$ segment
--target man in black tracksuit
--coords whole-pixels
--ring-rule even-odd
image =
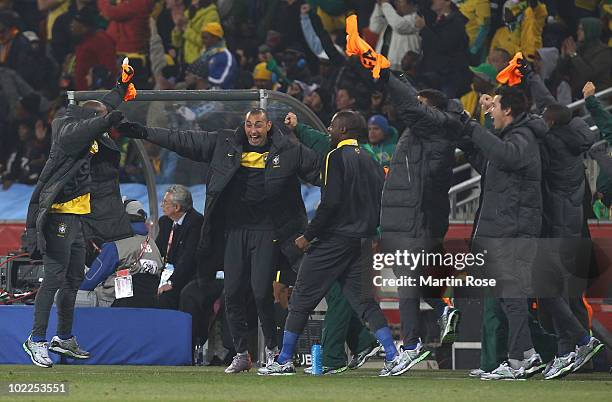
[[[448,195],[452,182],[457,129],[454,122],[463,117],[463,108],[455,101],[449,101],[445,95],[435,90],[425,90],[417,92],[404,76],[397,77],[385,71],[388,78],[386,86],[397,112],[398,117],[406,127],[396,147],[382,196],[381,219],[381,244],[383,251],[403,249],[413,253],[432,252],[443,254],[443,241],[449,226],[450,201]],[[402,358],[410,361],[407,370],[429,355],[420,339],[420,296],[432,306],[440,322],[440,343],[452,343],[456,335],[456,328],[460,315],[459,311],[447,305],[439,296],[439,289],[424,289],[417,287],[400,286],[398,290],[403,343],[402,348]],[[422,265],[413,270],[404,266],[393,266],[396,277],[411,276],[416,278],[431,273],[439,276],[442,267],[430,267]],[[430,290],[438,291],[438,294],[426,294]]]
[[[483,94],[481,106],[491,114],[496,132],[491,132],[473,120],[469,121],[464,132],[468,141],[461,144],[471,164],[481,175],[481,195],[472,236],[473,253],[486,251],[485,272],[497,281],[496,291],[505,314],[508,319],[508,360],[490,373],[484,374],[480,377],[489,380],[527,378],[542,370],[544,366],[539,355],[535,352],[529,330],[527,298],[531,290],[531,275],[536,259],[538,242],[534,241],[541,235],[542,195],[541,187],[542,168],[538,141],[546,134],[548,128],[542,119],[527,114],[527,101],[523,92],[515,87],[500,87],[495,98]]]
[[[590,252],[590,241],[583,238],[583,200],[587,186],[584,165],[584,155],[598,137],[581,117],[572,118],[570,109],[556,102],[539,75],[532,73],[528,76],[529,89],[538,109],[543,112],[543,117],[550,129],[541,142],[543,211],[542,234],[543,263],[534,274],[534,289],[537,293],[541,314],[551,318],[554,330],[558,338],[557,356],[544,374],[545,379],[559,378],[579,369],[604,346],[599,340],[591,337],[588,331],[582,325],[572,310],[571,299],[581,301],[586,287],[586,280],[581,271],[587,265]]]
[[[356,138],[361,120],[355,112],[338,112],[332,120],[330,127],[331,142],[335,149],[328,153],[321,175],[323,180],[321,202],[314,217],[302,236],[296,239],[296,246],[306,251],[290,301],[283,339],[283,349],[275,362],[257,371],[262,375],[295,374],[292,357],[299,336],[306,324],[309,314],[323,298],[335,281],[339,281],[348,300],[361,319],[369,323],[370,330],[375,333],[380,343],[385,347],[386,363],[381,375],[389,375],[398,362],[398,354],[385,318],[373,295],[373,289],[368,267],[371,262],[371,238],[375,236],[379,220],[380,202],[384,176],[382,168],[360,149]]]
[[[58,114],[52,123],[52,146],[50,156],[42,172],[29,204],[24,247],[34,259],[41,254],[45,268],[45,276],[36,296],[33,331],[23,346],[34,364],[43,367],[52,367],[52,362],[48,357],[46,335],[49,315],[55,294],[59,290],[57,298],[58,325],[57,334],[52,340],[49,350],[73,358],[86,359],[90,354],[81,350],[71,332],[76,294],[83,279],[85,261],[84,216],[95,212],[92,204],[94,191],[91,175],[92,160],[100,150],[100,144],[109,129],[121,121],[124,115],[115,109],[121,102],[128,84],[120,85],[104,96],[102,103],[95,101],[86,102],[83,106],[69,105],[65,112]]]
[[[225,300],[229,324],[237,354],[225,373],[236,373],[250,369],[252,365],[247,349],[247,306],[249,294],[252,290],[265,338],[267,359],[272,359],[277,348],[272,285],[275,271],[282,265],[296,266],[302,254],[293,242],[305,228],[307,220],[299,179],[315,184],[319,182],[319,159],[313,151],[299,144],[295,144],[271,123],[263,109],[254,109],[247,113],[245,124],[233,132],[206,132],[169,130],[158,128],[146,128],[136,123],[126,123],[119,126],[119,131],[125,136],[145,139],[193,160],[210,163],[210,173],[207,184],[204,218],[198,250],[198,280],[201,289],[214,279],[216,270],[225,270]]]

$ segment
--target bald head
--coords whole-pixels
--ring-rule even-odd
[[[95,100],[88,100],[81,105],[83,108],[88,109],[94,110],[98,116],[103,116],[107,114],[108,110],[106,106],[102,102]]]

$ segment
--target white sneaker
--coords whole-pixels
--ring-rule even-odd
[[[261,367],[265,367],[273,363],[275,358],[279,353],[278,346],[273,349],[269,349],[265,346],[265,364]]]
[[[424,349],[424,346],[420,341],[415,349],[404,350],[403,346],[401,347],[400,360],[399,364],[396,365],[391,372],[391,376],[399,376],[407,371],[415,365],[426,358],[432,352]]]
[[[501,365],[490,373],[485,373],[480,376],[481,380],[526,380],[523,378],[524,374],[524,367],[514,370],[507,362],[503,362]]]
[[[49,357],[48,352],[48,342],[35,342],[31,340],[31,334],[26,341],[22,345],[25,352],[29,355],[32,362],[37,366],[45,368],[49,368],[53,366],[53,363]]]

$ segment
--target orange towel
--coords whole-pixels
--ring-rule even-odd
[[[348,56],[359,55],[362,66],[372,71],[372,76],[377,80],[380,76],[380,72],[382,69],[390,67],[390,63],[386,57],[375,52],[373,48],[364,40],[359,36],[357,16],[353,14],[346,17],[346,30],[347,36],[346,53]]]
[[[520,84],[522,79],[523,75],[520,70],[522,66],[523,56],[521,52],[517,52],[506,68],[499,72],[496,78],[498,82],[502,84],[506,84],[511,87],[512,86]]]
[[[123,83],[129,82],[133,77],[134,73],[134,69],[129,65],[129,60],[127,57],[123,59],[122,68],[121,79]],[[129,101],[135,99],[137,92],[135,87],[133,83],[130,83],[128,87],[124,97],[124,101]]]

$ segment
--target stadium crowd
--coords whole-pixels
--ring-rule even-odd
[[[221,156],[233,157],[230,136],[225,143],[206,133],[168,130],[124,122],[110,109],[106,123],[126,151],[131,137],[144,139],[160,183],[181,183],[172,170],[174,152],[195,162],[209,162],[214,175],[209,177],[204,218],[193,212],[191,196],[183,186],[172,186],[163,201],[162,231],[153,250],[156,270],[139,269],[135,274],[160,276],[159,265],[172,265],[174,272],[158,289],[147,287],[146,306],[180,309],[194,315],[194,347],[207,338],[212,299],[198,293],[220,294],[215,268],[224,269],[225,313],[234,357],[226,372],[235,373],[252,368],[247,349],[247,332],[253,316],[261,318],[267,353],[261,375],[291,374],[294,347],[310,312],[325,295],[328,303],[323,361],[327,374],[359,367],[384,348],[385,362],[381,375],[401,375],[429,355],[419,336],[419,299],[423,295],[440,319],[440,343],[453,342],[460,313],[445,298],[399,290],[403,345],[397,350],[379,306],[358,281],[361,244],[352,237],[366,238],[378,233],[381,240],[404,236],[413,250],[443,251],[442,241],[448,229],[449,195],[457,146],[483,178],[473,249],[495,250],[491,265],[508,284],[502,296],[487,298],[489,318],[483,322],[483,340],[499,338],[484,348],[480,369],[470,374],[485,379],[523,379],[544,370],[546,378],[557,378],[579,369],[603,347],[579,318],[582,310],[561,296],[547,297],[540,305],[550,316],[560,344],[547,367],[528,328],[528,308],[519,271],[535,262],[537,251],[523,239],[584,236],[582,200],[591,196],[584,179],[581,156],[597,141],[587,125],[564,106],[582,98],[606,142],[612,134],[612,118],[593,94],[612,85],[611,1],[468,0],[286,1],[192,0],[39,0],[35,2],[0,1],[0,172],[5,190],[13,183],[37,184],[51,148],[51,123],[66,106],[65,91],[112,89],[122,60],[127,56],[136,74],[129,79],[139,89],[271,89],[284,92],[306,104],[330,130],[328,135],[298,121],[294,112],[273,125],[264,109],[250,109],[238,131],[246,139],[241,160],[221,161]],[[274,302],[287,304],[286,288],[273,283],[276,247],[290,269],[306,252],[296,277],[285,282],[295,284],[281,346],[275,332]],[[298,179],[322,186],[322,201],[313,220],[306,226]],[[612,181],[604,172],[599,176],[592,212],[605,219],[612,200]],[[124,205],[132,223],[135,251],[146,235],[140,207]],[[142,173],[129,154],[119,161],[118,176],[122,181],[142,181]],[[363,57],[366,47],[390,61],[376,81]],[[522,89],[497,85],[513,61],[523,77]],[[564,256],[557,270],[569,267],[576,244],[548,245],[546,250]],[[186,219],[194,219],[202,234],[190,236],[191,248],[176,240]],[[72,347],[85,359],[69,329],[51,343],[55,350]],[[40,359],[42,338],[40,325],[24,347]],[[112,239],[110,266],[111,279],[125,246]],[[262,174],[269,151],[278,175],[269,181]],[[363,44],[349,34],[348,10],[356,12],[353,29],[364,39]],[[500,341],[495,322],[504,321],[508,340]],[[361,45],[359,57],[347,57],[346,49]],[[91,291],[110,277],[103,277],[81,289]],[[557,291],[567,288],[568,278],[561,276]],[[296,141],[285,140],[283,130],[294,133]],[[273,216],[263,202],[275,200]],[[510,249],[493,241],[512,239]],[[219,235],[232,247],[219,248]],[[250,275],[249,293],[242,279]],[[344,342],[353,354],[348,362]],[[195,250],[206,262],[196,262]],[[524,62],[512,57],[521,51]],[[563,204],[570,193],[572,204]],[[568,214],[560,218],[550,211]]]

